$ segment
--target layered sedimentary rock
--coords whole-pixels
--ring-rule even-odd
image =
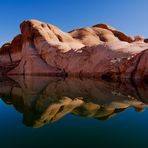
[[[140,36],[131,37],[105,24],[100,24],[90,27],[81,28],[73,30],[69,32],[64,32],[58,28],[50,24],[43,23],[39,21],[33,20],[28,20],[23,22],[20,26],[21,30],[21,34],[14,38],[14,39],[11,43],[7,43],[2,46],[0,50],[0,70],[1,74],[6,75],[38,75],[61,76],[67,76],[90,77],[97,77],[116,79],[129,78],[136,79],[147,80],[148,70],[148,44],[147,39],[144,39],[144,37]]]
[[[112,117],[130,107],[134,107],[136,111],[143,111],[144,107],[148,106],[148,86],[140,82],[136,85],[128,82],[125,83],[101,81],[100,80],[96,81],[88,79],[82,80],[73,78],[64,80],[60,78],[40,77],[34,77],[26,76],[24,80],[24,76],[18,77],[12,77],[12,79],[4,78],[0,78],[0,98],[6,103],[10,105],[15,107],[15,109],[23,114],[23,121],[27,126],[38,127],[51,123],[60,119],[64,116],[70,113],[76,115],[83,117],[92,118],[103,120],[108,119]]]

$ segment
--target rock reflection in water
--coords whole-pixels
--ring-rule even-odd
[[[148,86],[145,84],[132,84],[128,82],[124,83],[106,82],[107,81],[85,79],[83,80],[73,78],[64,80],[60,78],[42,77],[32,76],[20,76],[18,77],[4,78],[0,78],[0,97],[5,103],[13,105],[15,109],[23,114],[23,122],[25,125],[38,128],[48,123],[51,123],[58,120],[67,114],[71,113],[83,117],[94,118],[102,120],[108,119],[131,106],[137,110],[135,111],[143,111],[145,106],[147,106],[148,102],[147,94]]]

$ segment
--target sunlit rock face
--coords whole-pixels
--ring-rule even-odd
[[[90,27],[86,27],[73,30],[69,32],[65,32],[54,26],[50,24],[43,23],[39,21],[33,20],[28,20],[23,22],[20,26],[21,34],[14,38],[14,39],[11,43],[7,43],[2,46],[0,50],[0,73],[3,75],[42,75],[57,76],[90,77],[101,77],[105,79],[109,78],[117,80],[124,78],[147,80],[148,70],[148,44],[147,39],[141,36],[129,36],[105,24],[98,24],[94,26]]]
[[[88,79],[81,80],[73,78],[64,80],[60,78],[42,77],[34,76],[36,77],[24,76],[26,77],[20,76],[13,77],[9,78],[0,78],[0,98],[6,103],[10,105],[14,106],[15,109],[23,114],[23,121],[25,125],[37,128],[50,123],[57,121],[67,114],[72,114],[88,118],[93,118],[101,120],[105,120],[110,118],[130,107],[134,107],[136,111],[143,111],[148,104],[148,87],[146,84],[142,83],[133,84],[128,82],[124,83],[110,82],[100,80],[96,81]]]

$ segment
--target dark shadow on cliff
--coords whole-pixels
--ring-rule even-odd
[[[115,82],[99,80],[83,79],[82,80],[74,78],[68,79],[57,78],[45,77],[33,76],[35,77],[27,76],[18,76],[10,78],[0,77],[0,97],[5,103],[13,105],[15,109],[23,114],[23,123],[28,126],[35,127],[41,127],[47,123],[51,123],[58,120],[67,114],[71,113],[82,117],[95,118],[100,120],[104,120],[108,119],[130,107],[134,107],[136,111],[143,111],[145,106],[147,106],[148,102],[148,85],[139,82],[135,82],[134,85],[128,81],[120,82]]]

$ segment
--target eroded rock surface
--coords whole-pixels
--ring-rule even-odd
[[[21,34],[14,38],[11,43],[7,43],[2,46],[0,50],[0,73],[3,75],[38,75],[61,76],[66,76],[89,77],[97,77],[116,79],[129,78],[136,79],[147,80],[148,72],[148,44],[147,39],[141,36],[129,36],[105,24],[98,24],[94,26],[76,29],[69,32],[64,32],[58,28],[50,24],[43,23],[39,21],[33,20],[28,20],[23,22],[20,26],[21,30]]]

